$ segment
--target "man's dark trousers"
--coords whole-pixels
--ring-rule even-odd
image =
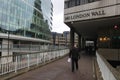
[[[74,72],[76,66],[76,70],[78,70],[78,59],[76,59],[72,58],[72,65],[71,63],[72,67],[72,72]]]

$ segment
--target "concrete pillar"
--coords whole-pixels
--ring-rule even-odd
[[[95,50],[97,50],[98,46],[97,45],[97,38],[96,40],[95,38],[94,43]]]
[[[74,30],[72,28],[70,31],[70,47],[74,46]]]
[[[83,45],[82,44],[83,47],[81,48],[85,48],[85,43],[86,45],[85,41],[86,42],[85,38],[82,39]]]
[[[84,48],[85,46],[85,40],[82,36],[81,38],[81,48]]]
[[[81,35],[78,35],[78,46],[80,50],[81,48]]]

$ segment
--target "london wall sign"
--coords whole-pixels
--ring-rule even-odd
[[[65,14],[64,20],[65,22],[76,21],[85,20],[90,19],[99,18],[107,16],[113,15],[114,11],[114,9],[112,13],[111,11],[112,7],[111,9],[109,8],[103,8],[101,9],[91,10],[87,11],[79,12],[67,14]],[[110,10],[110,11],[109,12],[109,10]]]

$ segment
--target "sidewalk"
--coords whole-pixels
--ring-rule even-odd
[[[49,64],[39,68],[23,74],[12,79],[10,80],[95,80],[93,77],[93,61],[92,57],[83,54],[80,59],[79,62],[79,70],[74,72],[71,72],[71,67],[70,63],[67,62],[68,57],[66,57],[64,58]]]

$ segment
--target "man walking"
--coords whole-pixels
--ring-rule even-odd
[[[72,71],[73,73],[76,65],[76,70],[78,70],[78,60],[80,57],[79,52],[79,48],[78,50],[77,45],[73,45],[75,46],[70,49],[69,58],[71,58],[71,61]]]

